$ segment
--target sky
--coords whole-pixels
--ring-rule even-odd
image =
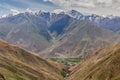
[[[4,16],[10,14],[17,14],[21,12],[26,12],[37,11],[41,10],[48,11],[56,12],[65,11],[72,10],[76,10],[82,13],[94,14],[103,15],[109,15],[120,16],[120,0],[0,0],[0,16]]]

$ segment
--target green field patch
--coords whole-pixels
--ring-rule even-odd
[[[80,62],[81,60],[81,58],[47,58],[50,60],[61,63],[68,66],[72,66],[75,65],[75,64]]]

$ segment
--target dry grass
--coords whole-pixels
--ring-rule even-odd
[[[105,47],[102,49],[97,50],[94,54],[91,54],[93,55],[79,64],[79,65],[72,69],[74,70],[71,72],[71,76],[67,79],[70,80],[120,80],[120,44],[115,44],[107,47]]]
[[[62,69],[63,68],[59,68],[59,70],[55,65],[55,64],[45,60],[38,56],[30,53],[29,52],[24,50],[20,48],[9,44],[5,42],[0,40],[0,80],[63,80],[61,73]]]

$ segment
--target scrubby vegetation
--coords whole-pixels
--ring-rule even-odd
[[[45,60],[40,57],[29,52],[16,46],[14,46],[0,40],[0,80],[63,80],[63,75],[61,75],[62,70],[63,71],[61,67],[60,68],[56,68],[58,67],[53,63],[48,62],[50,61]]]
[[[110,46],[104,47],[103,48],[98,50],[94,53],[87,59],[79,64],[79,65],[72,69],[72,72],[69,74],[71,74],[69,78],[66,80],[120,80],[120,43],[118,44],[114,44]]]
[[[63,64],[67,66],[71,66],[75,65],[75,64],[80,62],[81,58],[47,58],[50,60],[58,62]]]

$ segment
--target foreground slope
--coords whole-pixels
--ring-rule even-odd
[[[61,66],[59,69],[56,67],[55,66],[57,65],[52,62],[47,61],[41,58],[40,57],[30,53],[20,48],[9,44],[1,40],[0,41],[0,80],[61,80],[63,79],[61,75],[61,68],[62,70]]]
[[[98,26],[91,23],[87,21],[72,21],[71,24],[69,24],[65,29],[64,27],[63,34],[59,37],[57,39],[58,42],[57,42],[47,50],[45,50],[49,52],[44,53],[43,51],[43,55],[49,57],[84,57],[99,47],[100,47],[116,42],[120,37],[119,35],[114,33],[111,31],[98,27]],[[50,54],[47,54],[48,53]]]
[[[115,44],[107,47],[105,47],[96,51],[92,56],[87,59],[83,61],[77,66],[74,68],[73,69],[73,70],[70,75],[70,78],[67,80],[120,80],[120,42],[119,44]]]

